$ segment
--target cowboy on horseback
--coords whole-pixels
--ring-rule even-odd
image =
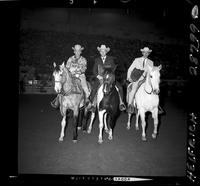
[[[97,91],[99,87],[103,82],[103,74],[105,69],[107,68],[111,69],[115,69],[116,65],[115,65],[113,57],[107,55],[107,54],[110,50],[110,48],[105,46],[106,45],[101,45],[101,47],[97,47],[97,49],[99,52],[101,56],[96,58],[95,61],[95,63],[93,67],[93,73],[96,78],[96,83],[95,81],[94,86],[92,90],[91,95],[92,107],[95,108],[96,106],[96,97]],[[123,90],[120,84],[116,81],[116,88],[118,92],[120,102],[119,107],[122,112],[124,109],[125,111],[126,107],[124,103],[122,97],[123,99]]]
[[[151,61],[148,57],[152,51],[152,50],[147,47],[145,47],[142,49],[139,50],[142,52],[142,57],[136,58],[135,59],[129,68],[127,74],[127,79],[130,83],[127,88],[127,94],[129,97],[128,99],[127,97],[128,106],[128,110],[126,110],[130,113],[134,113],[135,111],[134,107],[132,105],[134,104],[132,104],[135,97],[135,95],[139,87],[139,83],[145,79],[145,76],[148,69],[148,66],[153,67],[154,65],[153,61]]]
[[[89,99],[90,92],[88,88],[86,79],[85,72],[87,68],[87,60],[82,56],[81,55],[83,49],[84,49],[81,45],[77,44],[73,47],[72,48],[73,50],[75,55],[71,56],[67,61],[68,62],[64,62],[65,67],[68,69],[72,76],[78,78],[80,81],[81,86],[84,91],[86,100],[86,104],[88,104],[90,102]],[[58,95],[51,103],[51,104],[54,108],[58,108],[59,106],[59,102]]]

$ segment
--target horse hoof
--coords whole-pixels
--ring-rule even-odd
[[[108,139],[111,140],[114,138],[111,136],[109,136]]]
[[[72,139],[73,143],[77,143],[77,140],[73,140]]]
[[[139,127],[135,127],[136,131],[140,130],[139,129]]]
[[[84,128],[83,133],[87,133],[86,128],[85,130]]]
[[[81,127],[77,127],[78,130],[81,130]]]
[[[87,133],[90,134],[91,132],[91,130],[87,130]]]
[[[157,138],[157,134],[155,133],[153,133],[152,136],[153,139],[156,139]]]
[[[143,136],[142,137],[142,141],[147,141],[147,138]]]
[[[98,141],[99,144],[102,144],[103,142],[102,138],[101,140],[100,138]]]
[[[63,138],[59,138],[59,142],[63,142]]]
[[[109,130],[107,129],[104,130],[106,131],[104,132],[109,133]]]
[[[130,126],[127,126],[126,129],[129,130],[130,130]]]

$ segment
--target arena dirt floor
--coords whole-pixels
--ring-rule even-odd
[[[159,134],[156,140],[151,138],[151,134],[153,130],[153,121],[150,116],[148,120],[147,135],[148,141],[144,143],[141,139],[141,126],[139,131],[135,131],[134,124],[135,117],[132,118],[132,125],[130,130],[126,130],[127,113],[123,112],[119,117],[113,134],[114,139],[110,142],[106,133],[103,136],[104,141],[102,145],[98,144],[98,119],[95,120],[91,134],[84,133],[79,130],[78,141],[75,145],[72,140],[72,127],[70,119],[66,131],[64,141],[61,143],[58,142],[59,135],[61,128],[61,116],[59,111],[54,109],[50,106],[50,102],[55,95],[19,95],[19,102],[18,139],[18,172],[21,174],[59,174],[82,175],[104,175],[149,176],[184,176],[186,163],[187,117],[182,101],[171,97],[166,97],[163,106],[167,114],[160,117],[160,121]]]

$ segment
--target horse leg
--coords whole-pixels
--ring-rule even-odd
[[[108,135],[109,133],[108,139],[111,140],[113,139],[113,130],[114,129],[110,128],[109,132]]]
[[[64,115],[61,123],[61,134],[60,132],[59,142],[62,142],[64,137],[64,132],[66,124],[66,115]]]
[[[137,109],[136,118],[135,129],[138,130],[139,130],[138,121],[139,123],[139,111]]]
[[[80,130],[81,130],[83,120],[84,110],[83,108],[79,108],[79,112],[77,122],[77,127],[78,125],[77,129]]]
[[[90,123],[88,128],[87,133],[89,133],[90,134],[92,129],[92,125],[95,118],[95,112],[92,112],[91,115]]]
[[[102,144],[101,143],[103,142],[102,135],[103,128],[104,124],[103,126],[104,119],[104,116],[105,110],[97,112],[99,113],[99,130],[98,143]]]
[[[105,114],[103,120],[104,118],[104,125],[106,134],[107,133],[109,133],[109,130],[107,124],[107,114]]]
[[[74,121],[73,126],[73,142],[76,143],[77,141],[77,135],[78,137],[77,132],[77,123],[79,111],[79,109],[77,106],[75,109],[74,107],[73,114]]]
[[[129,113],[128,112],[128,118],[127,127],[126,127],[128,131],[130,128],[131,116],[133,114]]]
[[[154,129],[152,134],[152,138],[155,139],[156,139],[157,135],[158,131],[157,133],[158,123],[158,108],[154,109],[152,112],[152,116],[154,120]]]
[[[112,115],[110,115],[110,118],[109,123],[110,129],[108,133],[109,134],[108,139],[111,140],[113,139],[113,131],[115,123],[115,121]]]
[[[146,127],[145,114],[144,110],[140,110],[142,109],[139,110],[142,124],[141,123],[142,127],[142,141],[147,141],[146,136],[145,129]]]
[[[83,112],[84,112],[83,115],[83,119],[82,117],[83,121],[83,125],[82,123],[83,131],[83,132],[87,132],[87,123],[89,116],[90,113],[88,112],[85,113],[85,108]]]

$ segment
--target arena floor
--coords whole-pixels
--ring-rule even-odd
[[[18,173],[23,174],[59,174],[82,175],[115,175],[138,176],[185,176],[186,158],[187,122],[187,116],[184,108],[183,101],[170,97],[165,98],[163,107],[166,112],[160,119],[159,135],[155,141],[150,137],[153,130],[153,121],[150,116],[148,120],[147,135],[148,141],[144,143],[141,139],[141,128],[137,132],[134,127],[134,123],[135,117],[132,118],[132,125],[130,130],[126,130],[127,113],[123,112],[119,117],[113,135],[114,139],[109,141],[106,132],[103,137],[104,141],[102,145],[98,144],[98,119],[95,120],[91,134],[84,133],[79,130],[78,141],[75,145],[72,141],[72,126],[70,120],[66,130],[64,141],[61,143],[58,142],[59,135],[61,128],[61,116],[59,111],[55,110],[50,106],[50,102],[55,95],[19,95],[19,102],[18,129]]]

